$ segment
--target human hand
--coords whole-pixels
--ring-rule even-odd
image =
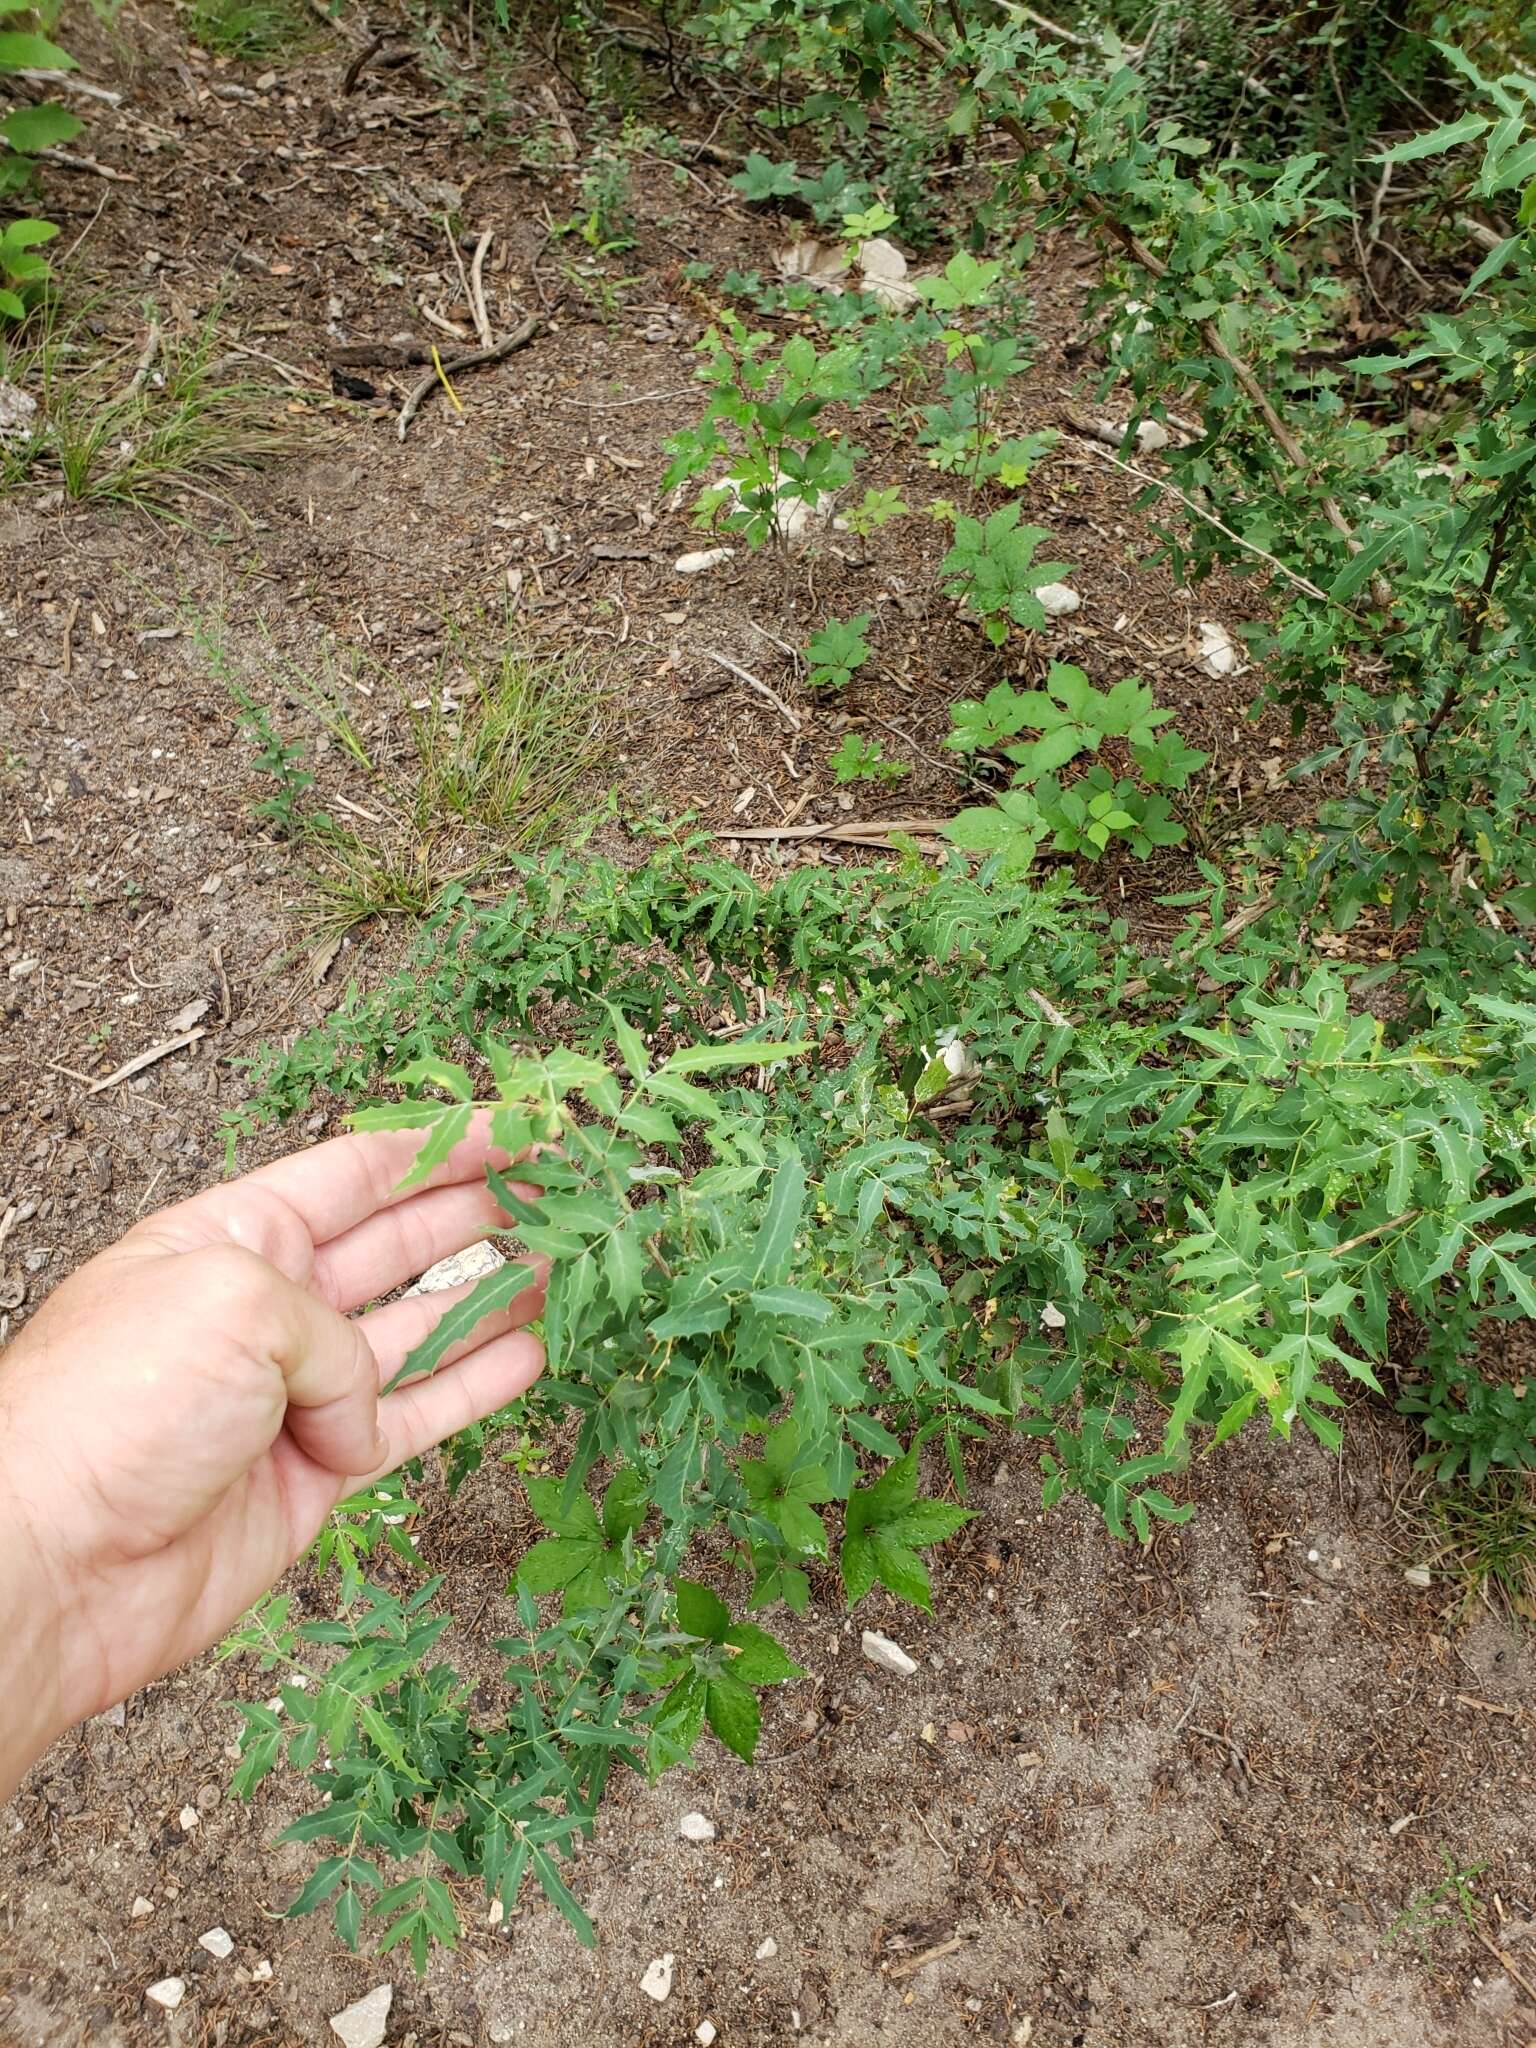
[[[542,1346],[521,1328],[543,1308],[540,1284],[481,1322],[432,1375],[381,1397],[403,1360],[468,1286],[348,1315],[505,1221],[484,1179],[486,1161],[505,1167],[482,1118],[420,1190],[394,1195],[421,1143],[412,1129],[349,1136],[309,1149],[146,1218],[58,1287],[0,1361],[0,1664],[10,1675],[0,1716],[0,1799],[57,1734],[210,1646],[308,1546],[339,1499],[523,1393],[543,1368]]]

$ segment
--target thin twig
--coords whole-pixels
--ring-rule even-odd
[[[557,401],[564,406],[592,410],[613,410],[697,395],[695,390],[686,388],[676,391],[644,393],[625,398],[608,400],[560,397]]]
[[[1536,1987],[1515,1965],[1507,1954],[1487,1936],[1477,1924],[1472,1922],[1472,1931],[1481,1944],[1494,1956],[1511,1979],[1532,1999],[1536,2001]]]
[[[206,1036],[206,1027],[199,1026],[157,1045],[126,1062],[111,1074],[92,1083],[87,1091],[93,1096],[136,1075],[150,1065],[175,1052],[190,1046]]]
[[[48,162],[62,168],[90,174],[111,182],[138,182],[133,176],[94,158],[67,152],[55,146],[32,153],[32,160]]]
[[[96,85],[63,72],[41,69],[25,68],[9,74],[32,83],[42,84],[53,90],[65,90],[116,107],[122,104],[123,97],[121,93]]]
[[[1230,1737],[1191,1722],[1187,1724],[1189,1733],[1199,1736],[1213,1743],[1228,1749],[1246,1777],[1252,1783],[1253,1773],[1244,1750]]]
[[[703,649],[705,656],[744,682],[778,710],[795,732],[802,730],[803,721],[795,711],[765,683],[730,658],[713,650]]]
[[[144,388],[161,347],[161,329],[158,321],[151,319],[147,337],[132,378],[125,390],[121,402],[126,403],[138,397]]]
[[[469,279],[470,299],[478,332],[483,346],[492,347],[495,339],[487,311],[483,278],[483,270],[487,252],[494,235],[494,228],[486,228],[478,240],[472,260]]]
[[[1272,554],[1244,538],[1168,480],[1154,476],[1123,460],[1099,444],[1095,438],[1074,429],[1074,435],[1093,454],[1134,478],[1176,498],[1191,514],[1207,522],[1245,551],[1263,560],[1293,585],[1319,601],[1327,602],[1327,593],[1310,580],[1294,571]]]
[[[718,829],[714,837],[765,841],[819,839],[840,843],[887,847],[896,846],[893,834],[934,836],[942,833],[948,819],[931,818],[873,821],[853,821],[841,824],[790,825],[775,827]]]
[[[447,359],[442,364],[443,370],[450,375],[499,362],[527,345],[539,333],[542,323],[536,316],[528,316],[512,334],[493,347],[473,351]],[[411,391],[402,408],[398,425],[398,437],[403,443],[410,425],[423,402],[439,385],[438,371],[435,366]]]

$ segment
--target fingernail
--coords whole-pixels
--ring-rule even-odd
[[[374,1464],[384,1464],[388,1462],[391,1455],[389,1441],[381,1429],[376,1429],[374,1444]]]

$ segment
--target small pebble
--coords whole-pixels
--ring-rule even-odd
[[[778,1954],[778,1944],[773,1937],[769,1936],[762,1941],[755,1952],[756,1961],[769,1961]]]
[[[706,2019],[699,2024],[695,2032],[695,2038],[701,2044],[701,2048],[710,2048],[717,2037],[717,2029],[710,2020]]]
[[[896,1642],[877,1631],[864,1630],[862,1634],[861,1643],[863,1654],[867,1660],[878,1668],[896,1675],[909,1676],[916,1674],[918,1666]]]
[[[169,2011],[177,2009],[185,1996],[186,1986],[185,1981],[178,1977],[168,1977],[151,1985],[145,1993],[146,1999]]]
[[[1064,583],[1050,583],[1037,588],[1034,593],[1049,619],[1071,615],[1081,608],[1082,600],[1079,594]]]
[[[234,1951],[234,1942],[228,1931],[221,1927],[215,1927],[208,1930],[198,1937],[198,1945],[218,1960],[227,1960]]]
[[[716,1824],[703,1813],[694,1811],[684,1814],[679,1823],[679,1832],[683,1840],[693,1843],[706,1844],[716,1840],[717,1832]]]
[[[253,1966],[252,1973],[253,1981],[270,1981],[273,1976],[273,1967],[269,1959],[261,1959]]]
[[[1406,1583],[1415,1590],[1426,1591],[1432,1587],[1433,1575],[1427,1566],[1415,1565],[1406,1569],[1403,1575]]]
[[[154,1909],[153,1903],[146,1897],[139,1895],[134,1898],[130,1911],[132,1919],[141,1919],[147,1917],[153,1913]]]
[[[184,1833],[193,1831],[199,1826],[201,1817],[196,1807],[189,1805],[182,1808],[178,1817],[179,1825]]]
[[[667,1952],[648,1965],[640,1981],[640,1987],[645,1994],[657,2003],[664,2002],[671,1994],[675,1957],[673,1953]]]

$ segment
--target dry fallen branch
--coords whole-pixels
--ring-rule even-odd
[[[729,657],[709,649],[703,649],[706,657],[744,682],[780,712],[794,732],[801,731],[803,722],[797,713],[765,683]]]
[[[96,176],[111,182],[137,182],[134,176],[91,157],[75,154],[56,147],[50,147],[32,153],[32,160],[47,162],[59,167]]]
[[[896,834],[934,836],[941,834],[948,820],[937,818],[847,822],[840,824],[819,824],[750,828],[721,828],[714,833],[716,838],[763,841],[821,839],[832,842],[886,848],[897,847]]]
[[[485,259],[494,234],[494,228],[486,228],[479,238],[473,255],[469,276],[469,293],[477,331],[484,347],[494,346],[494,334],[487,311],[483,277]]]
[[[29,82],[47,86],[52,91],[69,91],[114,107],[121,105],[123,100],[122,94],[60,71],[29,68],[23,68],[11,74]]]
[[[162,1059],[195,1043],[206,1035],[206,1027],[201,1025],[152,1047],[126,1062],[111,1074],[91,1084],[88,1093],[93,1095],[111,1088],[132,1077]]]
[[[528,316],[510,336],[494,346],[467,352],[444,360],[441,367],[444,374],[450,376],[463,371],[499,362],[527,345],[540,330],[541,322],[536,316]],[[423,402],[440,383],[436,365],[430,374],[421,379],[408,396],[399,416],[398,439],[403,442],[412,421]]]

